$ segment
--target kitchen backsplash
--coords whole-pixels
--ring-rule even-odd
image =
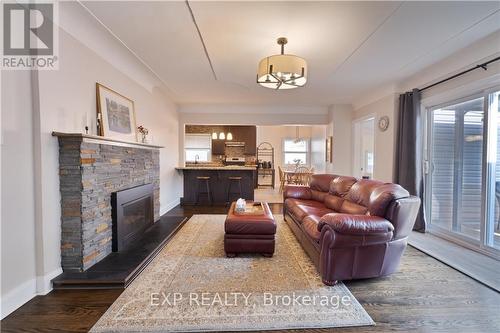
[[[245,148],[241,146],[236,146],[238,147],[232,146],[226,146],[225,148],[225,152],[226,156],[231,157],[240,157],[245,156]]]

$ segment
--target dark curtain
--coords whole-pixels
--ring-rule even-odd
[[[423,164],[423,139],[422,116],[420,110],[420,92],[417,88],[412,91],[400,95],[399,100],[398,120],[396,138],[395,175],[395,182],[399,184],[409,191],[413,195],[420,197],[422,204],[413,229],[421,232],[425,232],[426,225],[423,204],[424,187],[422,166]]]

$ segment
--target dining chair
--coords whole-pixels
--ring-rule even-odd
[[[309,183],[308,180],[310,174],[310,170],[308,167],[304,166],[300,166],[296,168],[294,178],[294,182],[299,185],[306,185]]]
[[[279,176],[280,186],[279,191],[282,192],[284,192],[283,191],[286,181],[285,175],[281,167],[282,166],[278,166]]]

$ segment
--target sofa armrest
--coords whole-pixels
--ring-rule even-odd
[[[393,225],[386,219],[382,217],[366,215],[359,215],[345,214],[331,213],[323,216],[318,223],[318,231],[322,231],[325,226],[328,226],[337,233],[356,235],[376,234],[383,233],[392,233],[394,229]]]
[[[310,200],[312,198],[311,189],[307,186],[291,185],[287,185],[284,187],[283,194],[283,199],[291,198],[298,199]]]
[[[375,216],[361,215],[355,215],[331,213],[323,216],[318,224],[318,228],[321,232],[321,245],[322,249],[333,249],[359,247],[387,243],[393,239],[393,227],[391,223],[383,218]]]

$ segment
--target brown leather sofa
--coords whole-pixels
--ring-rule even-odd
[[[293,232],[315,264],[325,285],[334,285],[337,281],[378,277],[387,275],[396,271],[407,243],[408,236],[414,224],[420,205],[420,198],[411,195],[399,185],[372,180],[326,174],[314,175],[309,186],[287,185],[284,190],[284,216]]]

